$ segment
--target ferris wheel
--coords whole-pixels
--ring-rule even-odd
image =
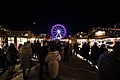
[[[53,26],[51,30],[51,34],[53,38],[60,39],[65,37],[66,35],[66,30],[64,26],[60,24],[57,24]]]

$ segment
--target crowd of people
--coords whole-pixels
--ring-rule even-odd
[[[83,56],[84,59],[82,60],[88,61],[88,60],[92,62],[92,66],[94,67],[97,66],[99,71],[99,80],[120,80],[120,42],[115,42],[115,45],[113,47],[113,51],[109,52],[107,46],[104,44],[100,45],[102,46],[97,45],[96,41],[93,46],[90,47],[90,42],[84,42],[84,44],[83,44],[81,49],[79,49],[78,45],[80,45],[76,42],[74,45],[74,54],[77,54],[75,55],[80,54],[82,56]]]
[[[88,59],[92,64],[93,66],[97,65],[97,61],[98,61],[100,55],[104,53],[108,53],[108,50],[105,44],[100,45],[102,46],[97,45],[96,41],[93,46],[90,46],[90,42],[85,42],[83,43],[82,48],[78,47],[80,45],[76,42],[75,42],[73,47],[74,49],[74,53],[72,54],[77,55],[78,54],[82,56],[84,58],[82,59],[88,62]]]
[[[91,61],[93,66],[98,66],[100,75],[100,80],[119,80],[120,78],[118,75],[120,75],[120,68],[119,70],[120,64],[120,42],[118,42],[114,45],[113,50],[110,54],[107,49],[105,44],[102,44],[99,48],[96,42],[91,48],[90,46],[90,42],[85,43],[83,44],[81,49],[77,46],[79,45],[76,41],[73,46],[69,43],[69,40],[68,42],[54,41],[56,40],[50,41],[43,41],[43,45],[41,47],[41,44],[38,39],[37,42],[35,39],[34,43],[32,43],[29,41],[26,42],[22,45],[21,43],[17,48],[12,42],[10,45],[6,44],[4,44],[2,49],[0,49],[0,68],[2,68],[6,67],[8,70],[8,76],[11,75],[12,75],[16,72],[14,70],[17,63],[17,60],[19,57],[20,61],[20,69],[24,70],[23,71],[23,78],[24,80],[28,80],[28,75],[31,69],[32,65],[31,57],[32,58],[36,58],[39,60],[40,66],[39,75],[39,79],[42,80],[43,78],[43,68],[45,65],[46,71],[46,75],[48,75],[51,79],[52,80],[56,80],[58,76],[59,70],[59,63],[62,59],[63,61],[64,62],[69,62],[69,55],[75,55],[79,54],[83,57],[85,61]]]
[[[39,61],[40,65],[39,76],[40,80],[44,79],[43,78],[43,71],[45,69],[43,69],[45,65],[46,71],[46,75],[48,75],[51,79],[52,80],[56,80],[58,78],[59,68],[59,62],[60,60],[61,62],[62,58],[64,62],[69,62],[69,51],[70,51],[69,49],[70,45],[69,47],[69,42],[52,41],[43,41],[43,46],[41,46],[41,44],[38,40],[37,43],[34,41],[35,42],[30,44],[30,42],[25,43],[19,50],[19,51],[21,62],[20,68],[23,69],[23,78],[26,80],[27,80],[28,74],[30,70],[31,68],[31,62],[30,58],[37,58]],[[30,69],[26,72],[27,67],[28,68]],[[62,56],[62,54],[63,55],[63,59]],[[28,73],[26,74],[24,73]]]
[[[9,76],[13,77],[11,76],[15,73],[14,69],[15,71],[15,65],[18,64],[17,58],[18,59],[20,59],[20,69],[24,70],[23,71],[23,79],[26,80],[28,79],[28,75],[30,70],[31,70],[32,64],[31,58],[35,58],[39,60],[40,66],[39,76],[40,80],[44,79],[43,78],[43,68],[45,65],[46,69],[46,73],[49,77],[50,75],[51,80],[56,80],[57,76],[58,76],[59,68],[59,61],[62,60],[65,62],[69,62],[69,42],[52,41],[43,41],[43,45],[41,47],[41,44],[38,39],[37,42],[35,39],[34,43],[32,43],[29,41],[28,41],[23,44],[19,44],[17,48],[12,42],[9,46],[6,42],[3,47],[3,48],[0,49],[1,53],[0,54],[1,55],[0,58],[0,68],[4,68],[8,69],[8,78]],[[63,59],[62,57],[63,54]],[[28,71],[27,69],[28,67]],[[5,64],[2,64],[3,63]]]

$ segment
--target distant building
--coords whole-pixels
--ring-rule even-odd
[[[96,27],[98,28],[94,28],[89,32],[88,37],[91,38],[109,38],[120,37],[120,28],[115,27],[117,28],[113,27],[115,28],[104,28]],[[96,34],[99,33],[98,35]]]

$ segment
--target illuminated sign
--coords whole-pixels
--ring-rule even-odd
[[[106,35],[106,32],[104,31],[99,31],[95,33],[95,36],[101,36]]]

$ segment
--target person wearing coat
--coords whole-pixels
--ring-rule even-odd
[[[52,43],[50,46],[50,52],[49,50],[47,57],[46,55],[45,61],[48,62],[49,76],[50,74],[51,80],[56,80],[58,75],[59,69],[59,62],[61,59],[61,55],[60,57],[59,51],[56,51],[56,47],[55,44]]]
[[[18,51],[13,43],[11,43],[9,47],[8,47],[6,51],[7,55],[7,59],[8,67],[8,76],[12,76],[13,72],[14,73],[16,72],[14,71],[17,60],[17,57]]]
[[[25,42],[23,46],[21,47],[19,52],[20,56],[20,68],[23,69],[23,79],[26,80],[27,80],[26,69],[31,67],[31,63],[32,51],[31,47],[29,43]]]
[[[120,80],[120,42],[116,42],[114,46],[113,47],[113,51],[110,53],[105,53],[101,54],[98,60],[98,64],[99,74],[99,80]]]
[[[40,64],[39,77],[40,80],[42,80],[43,74],[43,70],[45,66],[47,74],[48,75],[49,75],[48,64],[49,63],[45,62],[45,59],[48,53],[48,41],[44,41],[43,44],[43,46],[39,48],[38,53],[38,57]]]
[[[99,50],[99,46],[98,48],[96,41],[92,47],[91,46],[91,51],[90,60],[92,63],[92,64],[94,68],[97,63],[97,55]]]

